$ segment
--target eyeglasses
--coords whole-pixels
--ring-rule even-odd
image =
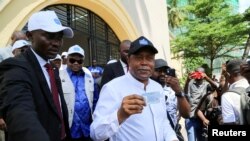
[[[78,60],[71,58],[70,57],[69,61],[72,65],[73,64],[76,62],[79,64],[82,64],[83,63],[83,59]]]

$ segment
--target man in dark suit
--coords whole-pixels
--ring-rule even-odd
[[[71,28],[62,26],[57,16],[54,11],[40,11],[31,16],[28,22],[28,29],[27,36],[32,44],[31,48],[18,56],[4,60],[0,65],[0,102],[4,104],[1,106],[2,114],[7,124],[8,132],[8,141],[66,141],[70,140],[70,135],[68,121],[68,116],[67,107],[64,98],[58,71],[58,69],[50,67],[49,60],[55,58],[61,48],[63,40],[63,36],[71,38],[73,37],[73,32]]]
[[[121,57],[120,60],[114,63],[109,64],[105,66],[101,81],[101,87],[110,81],[115,78],[123,75],[128,72],[127,61],[128,53],[129,47],[130,49],[131,41],[129,40],[123,40],[120,45],[119,49],[120,57]]]

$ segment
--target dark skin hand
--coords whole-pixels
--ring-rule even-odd
[[[180,116],[182,116],[184,118],[189,118],[189,114],[191,110],[190,105],[187,100],[186,97],[177,97],[178,107],[177,107],[179,110]],[[178,78],[170,76],[167,76],[166,74],[165,78],[166,78],[165,80],[167,85],[171,87],[175,93],[180,93],[182,92],[182,88],[181,88]]]
[[[147,105],[146,104],[143,97],[139,95],[133,94],[134,95],[130,95],[123,98],[122,103],[120,109],[119,109],[117,114],[119,123],[120,124],[132,115],[135,114],[137,114],[142,113],[143,107]]]

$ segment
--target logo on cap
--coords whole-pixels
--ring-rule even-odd
[[[80,49],[81,48],[76,47],[73,48],[74,51],[78,51],[79,53]]]
[[[57,25],[61,25],[61,23],[59,19],[55,18],[54,21]]]
[[[148,45],[149,44],[147,40],[145,39],[141,39],[140,41],[139,39],[139,44],[142,45]]]

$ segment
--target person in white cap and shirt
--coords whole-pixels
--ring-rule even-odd
[[[62,52],[61,56],[62,60],[62,61],[61,65],[60,70],[62,70],[66,69],[67,65],[67,57],[68,53],[66,52]]]
[[[21,54],[15,57],[4,60],[0,65],[0,76],[1,80],[0,93],[0,104],[3,103],[1,108],[3,116],[7,124],[8,132],[8,140],[13,141],[67,141],[71,139],[69,130],[68,119],[68,112],[65,100],[63,94],[60,80],[58,72],[58,69],[54,69],[49,63],[49,59],[55,58],[62,46],[63,41],[63,37],[72,38],[74,34],[71,28],[63,26],[54,11],[41,11],[31,15],[28,21],[28,30],[26,34],[31,43],[31,47]]]
[[[18,40],[13,44],[12,48],[12,52],[14,56],[16,56],[28,49],[30,47],[30,43],[28,41],[24,40]]]
[[[1,62],[6,59],[10,57],[13,57],[14,56],[12,52],[12,47],[15,41],[20,40],[27,40],[27,38],[25,34],[26,33],[24,33],[21,31],[14,31],[11,36],[11,44],[7,45],[6,47],[0,48],[0,62]]]
[[[68,49],[67,64],[67,68],[64,70],[60,70],[60,76],[65,99],[68,107],[69,117],[69,124],[71,132],[72,141],[90,141],[90,126],[92,119],[92,111],[93,113],[95,103],[97,102],[96,91],[94,91],[94,80],[90,71],[85,67],[83,67],[84,57],[84,50],[78,45],[74,45]],[[95,92],[95,97],[94,95]]]
[[[50,59],[50,62],[54,64],[58,69],[60,69],[62,60],[61,56],[58,54],[57,55],[54,59]]]

